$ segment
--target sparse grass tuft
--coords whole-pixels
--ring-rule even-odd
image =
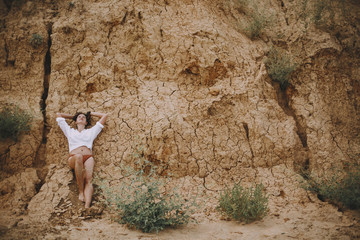
[[[303,187],[308,190],[317,194],[320,200],[324,201],[328,201],[334,204],[339,206],[343,205],[351,209],[360,209],[360,164],[355,164],[343,170],[334,169],[329,172],[327,176],[318,177],[313,174],[306,173],[304,174],[307,181]]]
[[[104,195],[106,200],[106,205],[115,211],[119,217],[119,222],[140,230],[144,232],[158,232],[168,227],[175,227],[189,223],[191,214],[196,206],[195,201],[185,201],[176,190],[166,190],[166,185],[165,181],[156,175],[156,167],[146,160],[143,154],[135,154],[137,169],[126,169],[126,178],[122,181],[119,189],[115,189],[108,186],[108,182],[102,179],[98,184]]]
[[[249,24],[245,29],[245,31],[250,39],[255,39],[259,37],[263,30],[268,24],[267,19],[263,14],[255,13],[253,14],[251,14],[251,20]]]
[[[243,188],[240,183],[234,184],[233,189],[227,188],[220,195],[219,204],[217,208],[220,212],[233,219],[238,221],[242,221],[247,223],[262,219],[267,214],[268,208],[268,197],[263,191],[263,184],[257,185],[253,188],[254,187],[247,188]]]
[[[39,34],[33,34],[30,40],[30,43],[32,47],[37,48],[43,44],[43,37]]]
[[[283,51],[278,48],[276,48],[272,47],[269,52],[267,60],[265,62],[266,67],[270,77],[273,81],[279,82],[280,84],[281,89],[285,90],[288,86],[290,77],[292,72],[296,69],[297,65],[293,62],[292,58]]]
[[[30,131],[32,116],[28,113],[21,109],[17,106],[7,106],[9,107],[4,107],[0,113],[0,140],[13,139],[11,140],[17,141],[17,140],[21,133],[25,132]]]

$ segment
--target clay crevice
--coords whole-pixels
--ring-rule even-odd
[[[36,157],[34,162],[34,166],[36,167],[40,167],[45,165],[45,151],[47,140],[47,135],[49,131],[48,127],[46,112],[46,102],[48,95],[49,85],[51,70],[51,50],[50,52],[52,42],[51,38],[52,30],[52,24],[50,24],[48,28],[48,42],[47,47],[48,47],[47,51],[45,55],[44,64],[44,74],[43,87],[43,91],[40,103],[40,109],[42,113],[43,117],[43,125],[42,138],[41,143],[36,153]]]
[[[297,116],[295,112],[295,109],[289,103],[291,97],[287,92],[289,91],[283,91],[278,85],[274,85],[275,89],[277,93],[277,100],[279,105],[283,110],[285,114],[293,118],[295,122],[296,129],[296,133],[299,138],[302,147],[305,152],[308,153],[309,151],[307,140],[306,126],[304,122],[304,119],[301,119],[301,116]],[[305,160],[302,165],[302,170],[308,170],[310,165],[308,156],[304,156]],[[293,88],[293,86],[289,86],[289,88]]]
[[[9,53],[6,40],[5,41],[4,47],[5,53],[6,54],[5,57],[6,57],[5,60],[5,65],[8,66],[8,59]]]
[[[51,46],[52,42],[51,38],[52,30],[52,25],[50,25],[48,31],[48,48],[45,56],[44,67],[44,72],[43,91],[41,105],[41,110],[43,114],[44,125],[44,129],[43,134],[42,143],[46,143],[47,126],[46,107],[46,100],[48,96],[49,85],[51,70]]]

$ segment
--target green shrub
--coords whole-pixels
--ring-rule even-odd
[[[28,113],[16,106],[11,106],[7,107],[4,107],[0,113],[0,140],[12,139],[13,140],[17,141],[19,135],[22,133],[30,130],[31,124],[32,116]]]
[[[250,39],[254,39],[258,38],[265,28],[270,25],[270,20],[273,16],[268,14],[270,13],[267,11],[262,7],[263,3],[258,1],[242,0],[235,0],[234,3],[234,7],[238,12],[243,14],[247,16],[249,20],[247,24],[245,26],[242,20],[239,24],[240,29],[245,32],[245,33]]]
[[[164,191],[166,183],[155,174],[156,168],[140,154],[140,157],[136,164],[139,169],[135,170],[130,168],[126,169],[127,175],[127,180],[123,180],[118,189],[114,189],[108,186],[108,181],[102,180],[99,185],[106,199],[105,203],[118,214],[120,223],[125,224],[145,232],[158,232],[167,227],[176,227],[188,223],[190,219],[190,215],[193,211],[193,207],[196,206],[195,202],[186,201],[174,190],[168,192]]]
[[[289,80],[292,72],[296,69],[297,65],[293,62],[292,58],[285,53],[279,49],[272,47],[269,52],[267,60],[265,62],[266,67],[269,75],[272,80],[280,83],[280,85],[281,89],[285,90],[289,83]]]
[[[30,40],[30,43],[32,47],[37,48],[43,44],[43,37],[39,34],[33,34]]]
[[[343,205],[351,209],[360,209],[360,165],[353,165],[342,171],[338,169],[334,169],[329,172],[326,176],[320,178],[308,173],[304,174],[307,181],[303,187],[308,190],[317,194],[319,198],[324,201],[328,201],[334,204],[339,206]]]
[[[258,13],[251,15],[251,19],[250,23],[245,29],[245,30],[247,34],[250,39],[255,39],[259,37],[263,30],[268,24],[267,22],[267,18],[262,14]]]
[[[257,185],[253,189],[253,187],[248,188],[244,188],[241,186],[241,182],[234,184],[233,189],[226,188],[223,193],[220,194],[219,204],[217,208],[220,212],[233,219],[239,221],[243,221],[247,223],[262,219],[267,214],[268,208],[268,197],[263,191],[263,184]]]

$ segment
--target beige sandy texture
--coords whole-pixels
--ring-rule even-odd
[[[123,238],[246,239],[252,238],[299,239],[357,239],[359,227],[353,213],[343,213],[309,195],[299,187],[300,171],[308,169],[316,174],[325,174],[331,167],[359,161],[360,149],[360,79],[359,3],[350,0],[346,1],[346,11],[337,11],[323,22],[316,25],[309,16],[300,14],[302,7],[298,1],[262,0],[258,7],[272,22],[257,39],[247,38],[243,26],[252,22],[238,1],[211,1],[203,0],[169,1],[105,0],[51,1],[10,1],[0,0],[0,108],[15,103],[35,116],[31,131],[21,136],[18,142],[6,141],[0,143],[0,181],[1,238],[72,238]],[[184,195],[191,193],[199,187],[204,188],[203,205],[195,217],[201,223],[176,230],[168,230],[158,235],[145,235],[110,222],[109,217],[95,196],[95,213],[88,218],[84,217],[77,199],[77,189],[72,173],[67,167],[67,141],[55,121],[55,112],[74,113],[79,110],[109,113],[109,118],[103,131],[94,143],[95,172],[104,177],[111,177],[120,180],[122,176],[116,168],[134,165],[132,155],[138,147],[143,147],[142,155],[159,167],[159,175],[176,177],[173,184],[180,185]],[[218,195],[218,190],[241,179],[246,185],[262,182],[271,198],[269,215],[261,222],[245,225],[222,221],[214,211]],[[278,84],[272,82],[264,65],[264,60],[272,44],[283,49],[298,63],[298,69],[292,74],[287,91],[281,91]],[[43,43],[37,48],[30,45],[30,38],[36,33],[43,36]]]
[[[349,44],[350,34],[357,29],[348,22],[356,22],[358,6],[350,3],[348,17],[337,21],[333,28],[343,27],[337,40],[333,33],[296,19],[297,9],[294,2],[281,5],[276,1],[266,1],[263,6],[276,20],[276,27],[264,30],[264,36],[257,40],[249,40],[236,23],[245,18],[234,1],[225,4],[203,1],[157,2],[109,1],[77,1],[73,6],[68,3],[47,1],[40,3],[29,1],[23,4],[18,3],[1,15],[4,23],[1,33],[1,104],[17,103],[34,114],[33,130],[22,137],[18,143],[8,142],[0,144],[2,176],[33,165],[39,168],[52,163],[66,165],[67,141],[56,124],[54,115],[57,111],[72,113],[78,110],[108,112],[110,116],[106,127],[94,145],[98,166],[121,163],[128,164],[136,140],[145,145],[148,158],[163,165],[164,171],[181,176],[187,175],[221,179],[228,171],[241,172],[241,168],[269,167],[284,164],[304,167],[311,166],[311,171],[319,171],[337,163],[354,162],[359,153],[358,74],[358,58],[345,51]],[[290,54],[294,55],[299,67],[287,92],[283,93],[272,83],[262,65],[270,45],[269,38],[280,46],[285,43]],[[43,44],[35,49],[29,44],[33,32],[44,36]],[[43,181],[48,170],[44,169],[40,174]],[[356,51],[358,43],[355,37],[352,48]],[[44,100],[46,109],[40,109]]]
[[[82,205],[77,198],[76,184],[69,170],[53,168],[49,171],[46,183],[42,187],[40,191],[30,202],[28,208],[28,214],[9,212],[3,209],[0,222],[1,239],[358,239],[360,231],[359,221],[360,217],[358,212],[344,211],[327,203],[319,201],[316,196],[307,192],[299,187],[301,177],[293,172],[286,170],[286,166],[279,166],[272,169],[259,169],[256,182],[260,181],[264,183],[265,190],[269,197],[269,212],[263,220],[248,224],[239,223],[227,220],[215,209],[219,195],[219,191],[206,189],[211,186],[204,183],[202,179],[187,177],[171,180],[166,186],[167,190],[176,188],[186,198],[196,195],[199,206],[191,218],[199,223],[192,222],[177,229],[168,229],[157,234],[146,234],[129,228],[116,222],[117,214],[104,207],[101,201],[103,197],[97,192],[94,197],[93,205],[89,211],[85,212]],[[242,182],[243,186],[250,186],[254,183],[245,180]],[[115,188],[122,181],[112,181],[111,185]]]
[[[270,196],[268,215],[263,220],[248,224],[244,224],[231,221],[220,220],[221,216],[214,209],[216,201],[213,197],[217,193],[206,191],[200,198],[204,203],[192,217],[198,220],[198,224],[192,223],[177,229],[168,229],[156,234],[148,234],[133,230],[112,220],[115,215],[105,210],[100,216],[96,213],[91,216],[82,215],[78,210],[79,204],[75,202],[70,207],[66,205],[59,206],[49,221],[41,221],[35,220],[30,215],[22,217],[4,213],[1,223],[5,218],[13,222],[12,228],[8,229],[2,225],[0,230],[4,231],[1,239],[175,239],[275,239],[358,239],[360,235],[359,216],[354,212],[342,212],[327,203],[321,202],[313,195],[309,195],[299,202],[291,201],[287,195]],[[181,185],[181,182],[189,188],[192,181],[182,180],[173,184]]]

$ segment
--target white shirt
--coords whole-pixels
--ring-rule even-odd
[[[84,129],[80,132],[76,129],[71,128],[67,123],[64,118],[60,117],[59,117],[55,119],[58,123],[58,124],[64,133],[68,140],[69,148],[69,152],[79,147],[84,146],[88,147],[91,151],[92,149],[93,141],[98,135],[100,133],[104,126],[99,122],[96,123],[96,125],[89,129]]]

